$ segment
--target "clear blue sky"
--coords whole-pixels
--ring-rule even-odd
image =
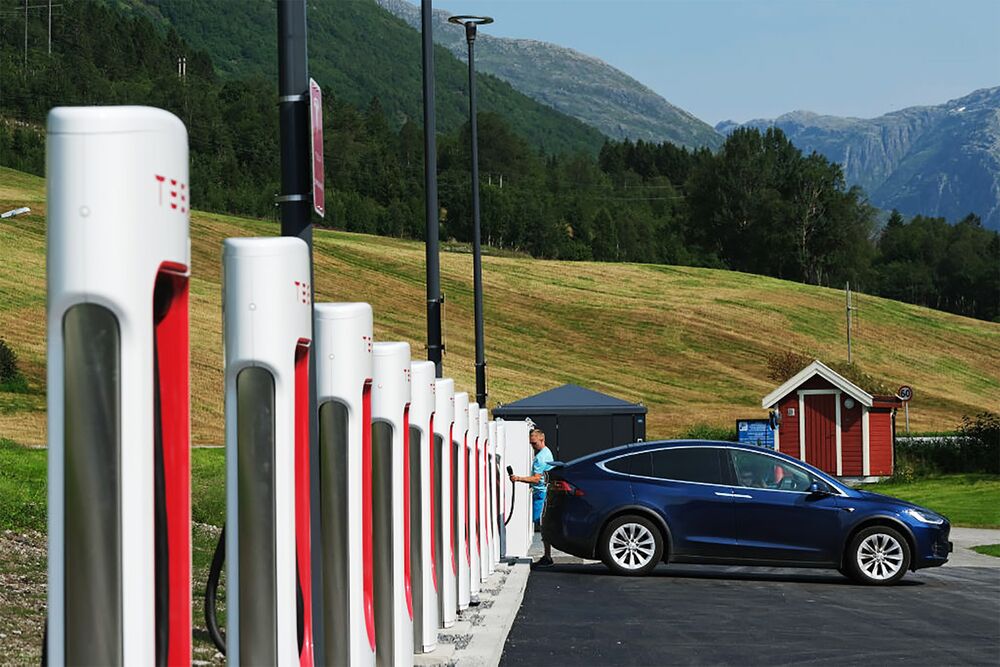
[[[712,124],[725,119],[768,118],[802,108],[824,114],[870,117],[909,106],[941,103],[980,88],[1000,85],[1000,0],[435,0],[434,7],[454,13],[479,13],[494,16],[498,22],[487,29],[494,34],[555,42],[600,58],[633,76],[670,101]]]

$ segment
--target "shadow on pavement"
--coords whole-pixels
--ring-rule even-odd
[[[757,570],[738,570],[722,569],[718,566],[700,566],[673,565],[657,567],[646,579],[681,579],[698,580],[802,583],[864,588],[875,588],[859,584],[844,576],[831,570],[805,569],[800,571],[788,570],[775,571],[764,568]],[[626,580],[631,578],[613,574],[601,563],[557,563],[551,567],[532,570],[532,576],[547,573],[584,574]],[[890,587],[892,588],[920,587],[926,584],[909,576]]]

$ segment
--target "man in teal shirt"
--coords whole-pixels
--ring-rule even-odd
[[[540,429],[534,426],[529,433],[529,441],[535,453],[532,465],[532,475],[525,477],[514,475],[510,476],[511,481],[527,483],[532,487],[532,517],[537,529],[539,529],[546,496],[546,486],[545,473],[552,468],[553,456],[551,452],[545,445],[545,433]],[[550,545],[544,541],[543,535],[544,555],[533,565],[539,567],[547,567],[553,564]]]

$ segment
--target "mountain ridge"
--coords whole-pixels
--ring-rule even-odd
[[[981,217],[985,226],[1000,230],[1000,87],[980,89],[941,104],[908,107],[872,118],[841,117],[800,110],[789,112],[772,119],[755,119],[742,123],[724,121],[716,125],[717,131],[727,134],[739,127],[778,127],[804,152],[816,151],[842,166],[848,183],[864,187],[874,204],[888,210],[895,208],[908,215],[922,214],[955,220],[973,211]]]
[[[691,148],[720,146],[723,139],[710,125],[670,102],[641,82],[594,56],[563,46],[540,40],[494,36],[480,30],[476,42],[476,58],[477,70],[493,74],[534,99],[584,122],[612,138],[658,142],[667,141]],[[466,58],[466,42],[463,28],[447,23],[448,11],[434,10],[434,42],[445,47],[461,60]],[[375,0],[378,5],[418,30],[420,26],[420,9],[406,0]]]
[[[409,121],[422,123],[421,50],[419,33],[371,0],[309,3],[309,62],[311,74],[326,92],[363,109],[372,98],[378,97],[386,114],[398,127]],[[276,19],[273,2],[262,0],[116,0],[118,6],[142,12],[160,24],[172,26],[188,44],[208,54],[222,78],[258,77],[277,80]],[[477,81],[481,111],[501,113],[516,131],[547,153],[597,153],[606,138],[599,130],[534,99],[487,72],[480,72]],[[466,65],[441,46],[435,49],[437,81],[437,121],[439,132],[452,132],[467,122]],[[379,49],[372,48],[372,38],[377,34]],[[216,19],[225,15],[224,23]]]

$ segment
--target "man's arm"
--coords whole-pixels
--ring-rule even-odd
[[[542,481],[544,475],[540,474],[535,474],[530,476],[524,476],[510,475],[511,481],[516,482],[522,482],[530,484],[536,484]]]

